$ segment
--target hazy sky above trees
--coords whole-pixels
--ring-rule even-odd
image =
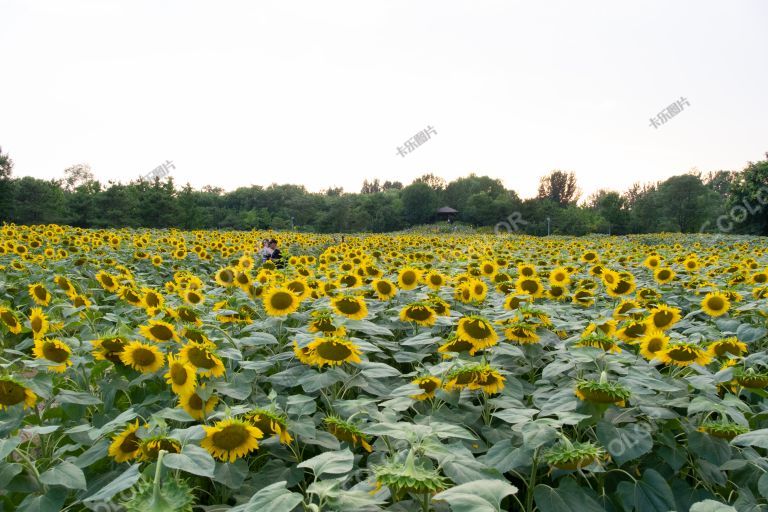
[[[316,191],[336,185],[357,192],[365,178],[408,182],[429,171],[450,180],[475,172],[499,178],[523,197],[535,196],[539,177],[556,168],[575,172],[584,195],[604,187],[623,190],[636,181],[654,181],[688,171],[741,170],[749,160],[761,160],[767,150],[765,120],[768,109],[768,30],[768,3],[762,1],[586,2],[329,1],[192,2],[188,1],[4,1],[0,7],[0,54],[4,55],[0,85],[0,143],[15,161],[14,175],[58,179],[71,164],[89,162],[97,179],[129,181],[172,159],[175,182],[233,188],[250,184],[295,183]],[[404,158],[396,148],[429,125],[438,133]],[[683,96],[691,105],[655,130],[649,120]]]

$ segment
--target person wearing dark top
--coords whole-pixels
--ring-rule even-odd
[[[279,248],[277,248],[277,240],[273,238],[269,242],[269,247],[271,250],[271,252],[267,258],[268,260],[272,260],[277,268],[283,268],[284,264],[281,252]]]

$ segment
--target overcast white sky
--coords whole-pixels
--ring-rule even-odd
[[[333,185],[357,192],[364,178],[409,181],[429,171],[450,180],[474,172],[498,178],[525,198],[535,194],[538,177],[555,168],[576,172],[585,195],[603,187],[623,190],[636,181],[654,181],[691,170],[738,170],[768,152],[768,37],[767,1],[552,1],[540,2],[427,0],[347,1],[224,1],[1,0],[0,7],[0,145],[15,161],[15,174],[56,179],[70,164],[89,162],[97,179],[130,181],[171,159],[176,183],[220,186],[228,190],[249,184],[298,183],[315,192]],[[397,147],[430,124],[438,134],[406,157],[397,156]],[[650,127],[650,118],[682,96],[691,105],[658,129]]]

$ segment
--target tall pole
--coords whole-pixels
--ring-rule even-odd
[[[550,224],[551,220],[550,217],[547,217],[547,236],[550,236]]]

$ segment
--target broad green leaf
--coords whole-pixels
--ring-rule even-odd
[[[214,473],[213,480],[235,490],[239,489],[248,475],[249,469],[248,465],[243,459],[239,459],[232,463],[224,462],[217,462]]]
[[[690,512],[737,512],[737,509],[725,504],[712,500],[705,500],[696,503],[691,506]]]
[[[626,511],[633,510],[637,512],[668,512],[676,508],[673,494],[671,489],[665,478],[653,469],[646,469],[641,480],[638,480],[633,483],[624,481],[620,483],[617,489],[617,493],[623,504]]]
[[[68,390],[60,390],[56,396],[56,400],[61,403],[84,405],[98,405],[103,402],[97,397],[89,393],[81,392],[76,392]]]
[[[555,488],[542,484],[537,485],[534,490],[534,498],[537,508],[542,512],[604,512],[605,509],[596,501],[591,497],[572,480],[568,479],[564,479],[559,486]]]
[[[737,436],[731,440],[731,444],[738,446],[753,446],[768,449],[768,429],[759,429]]]
[[[178,469],[196,475],[206,477],[213,477],[215,468],[215,461],[208,451],[196,445],[187,444],[183,447],[181,453],[177,454],[169,453],[164,456],[162,461],[165,466],[172,469]]]
[[[262,512],[266,511],[275,512],[290,512],[296,508],[303,500],[303,495],[289,491],[286,486],[286,481],[279,481],[260,490],[252,496],[248,503],[231,509],[231,512]]]
[[[132,465],[116,478],[98,491],[85,499],[84,501],[94,503],[111,500],[117,494],[133,486],[140,478],[140,471],[141,464],[137,463]]]
[[[64,461],[45,472],[40,475],[40,481],[47,485],[59,485],[71,489],[81,489],[83,490],[87,488],[85,476],[82,470],[72,463]]]
[[[316,478],[326,474],[342,474],[350,472],[353,468],[354,457],[352,452],[348,449],[337,451],[325,452],[317,456],[302,462],[296,467],[303,468],[308,468],[312,470]]]
[[[617,427],[612,424],[602,420],[597,426],[597,437],[601,444],[610,454],[613,459],[620,465],[637,458],[646,453],[650,452],[653,447],[653,441],[648,427],[643,424],[631,424],[624,427]]]
[[[447,502],[453,512],[501,512],[501,501],[507,496],[518,492],[517,488],[505,481],[494,479],[489,480],[477,480],[456,486],[436,494],[432,500]]]

